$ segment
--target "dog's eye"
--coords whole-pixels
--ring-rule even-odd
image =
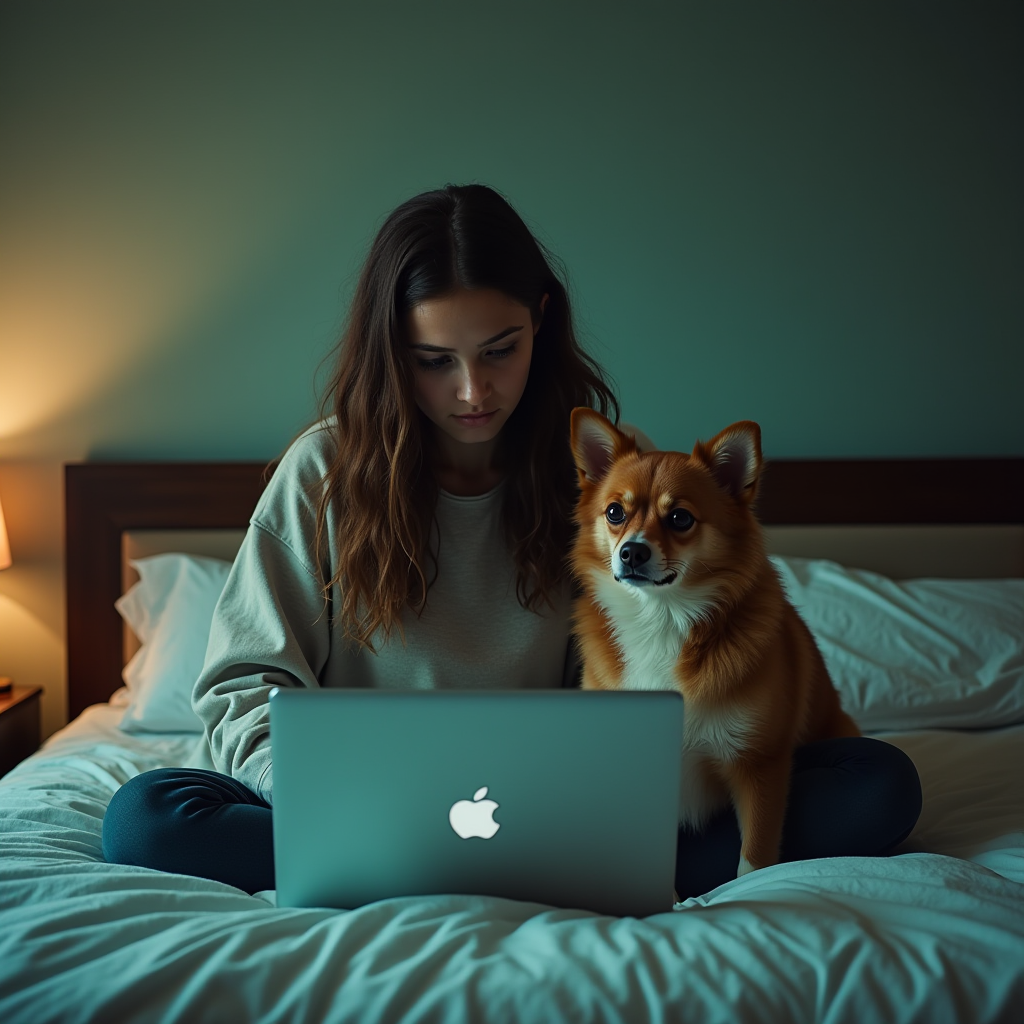
[[[668,518],[670,527],[675,530],[682,532],[689,530],[694,525],[695,520],[692,514],[684,508],[678,508],[671,511]]]
[[[621,524],[626,517],[623,507],[618,503],[611,503],[606,510],[605,515],[610,524]]]

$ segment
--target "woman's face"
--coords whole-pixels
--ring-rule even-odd
[[[457,442],[472,444],[494,440],[518,404],[526,387],[538,323],[534,326],[529,309],[495,289],[460,289],[450,295],[422,302],[411,310],[408,321],[409,347],[413,362],[414,394],[418,406],[443,434]],[[547,300],[546,294],[541,301],[541,311]]]

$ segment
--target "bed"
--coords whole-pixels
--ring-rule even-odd
[[[263,464],[78,464],[66,466],[68,696],[73,721],[0,781],[0,1022],[379,1021],[835,1021],[1010,1022],[1024,1020],[1024,663],[1024,459],[776,461],[767,470],[758,509],[783,578],[822,643],[831,668],[852,680],[842,694],[866,730],[904,748],[917,764],[925,793],[921,820],[895,857],[843,858],[784,864],[752,873],[647,919],[615,918],[515,901],[462,896],[388,900],[353,911],[278,909],[272,892],[252,896],[221,883],[104,863],[100,845],[103,811],[115,790],[139,771],[187,762],[197,745],[194,731],[124,728],[136,691],[122,683],[154,640],[126,628],[125,597],[162,555],[228,564],[267,477]],[[854,591],[866,612],[855,615],[847,603]]]

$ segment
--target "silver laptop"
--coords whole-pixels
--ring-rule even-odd
[[[270,695],[270,715],[274,781],[273,825],[278,906],[352,908],[386,898],[435,894],[481,894],[620,916],[644,916],[672,909],[684,702],[678,694],[666,692],[542,691],[383,691],[360,689],[278,690]]]

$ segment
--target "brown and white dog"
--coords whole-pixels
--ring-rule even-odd
[[[737,875],[777,863],[794,748],[819,739],[860,734],[853,720],[844,712],[813,637],[789,601],[765,551],[762,532],[752,510],[762,466],[759,426],[749,420],[733,424],[689,453],[641,451],[634,440],[592,409],[576,408],[571,417],[572,447],[582,489],[575,516],[579,529],[572,553],[573,570],[584,590],[573,611],[583,660],[583,689],[676,689],[685,701],[680,823],[698,829],[711,813],[733,801],[742,839]]]

